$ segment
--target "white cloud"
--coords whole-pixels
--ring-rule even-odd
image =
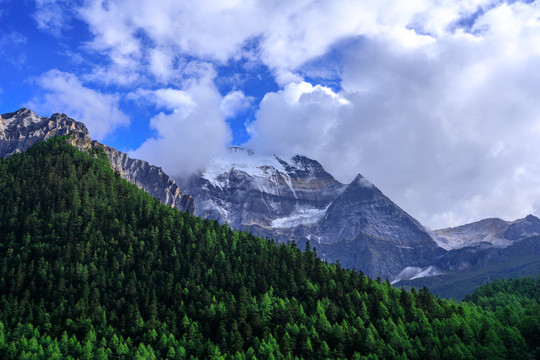
[[[398,45],[416,46],[430,40],[423,32],[435,36],[445,34],[452,25],[461,18],[475,13],[479,7],[488,7],[493,1],[487,0],[444,2],[421,0],[404,2],[392,0],[372,2],[352,0],[328,0],[324,1],[306,0],[293,2],[281,0],[270,2],[252,0],[234,1],[208,0],[193,2],[180,2],[172,0],[118,0],[114,1],[90,0],[80,9],[79,14],[89,25],[94,38],[89,45],[95,50],[107,52],[113,64],[131,68],[142,63],[147,64],[154,75],[161,81],[174,74],[173,59],[178,54],[223,63],[244,56],[250,57],[254,55],[273,70],[280,84],[302,81],[294,74],[302,64],[325,53],[338,42],[344,39],[361,36],[386,36],[394,39]],[[259,48],[255,53],[244,48],[250,42],[255,40]]]
[[[168,113],[162,112],[151,119],[151,127],[157,131],[158,136],[147,140],[136,150],[130,152],[134,157],[141,158],[163,167],[166,172],[173,176],[187,175],[204,168],[213,155],[225,149],[230,140],[231,134],[228,126],[220,109],[222,99],[213,82],[213,73],[207,73],[204,77],[201,73],[196,81],[191,81],[185,89],[163,89],[151,92],[147,99],[157,105],[173,111]]]
[[[230,92],[224,96],[220,104],[220,109],[226,118],[230,118],[236,116],[240,112],[250,107],[254,100],[253,97],[246,96],[243,92],[239,90],[235,90]]]
[[[263,151],[303,153],[319,160],[342,180],[349,181],[358,171],[364,174],[400,205],[423,222],[434,227],[445,226],[489,216],[499,216],[511,219],[538,209],[540,194],[540,167],[535,155],[539,153],[540,111],[537,96],[540,91],[540,1],[503,3],[498,0],[445,1],[417,0],[408,1],[388,0],[375,1],[339,0],[264,1],[246,0],[181,2],[174,0],[87,0],[78,13],[89,25],[93,38],[86,46],[90,50],[106,54],[110,62],[83,79],[130,85],[146,77],[145,87],[158,83],[162,90],[141,90],[131,96],[147,99],[167,112],[152,118],[160,137],[148,141],[137,151],[174,172],[201,167],[211,153],[219,150],[230,136],[223,118],[238,112],[247,104],[243,93],[233,91],[222,99],[215,87],[213,68],[243,57],[253,64],[264,64],[270,68],[282,90],[266,95],[249,130],[253,135],[250,145]],[[300,74],[313,75],[332,74],[339,90],[305,82]],[[200,159],[190,160],[189,153],[203,152]],[[204,143],[204,127],[212,129]]]
[[[334,142],[344,140],[336,138],[336,130],[348,127],[347,121],[350,117],[351,107],[348,100],[335,93],[330,89],[319,85],[315,86],[305,82],[294,84],[290,84],[276,93],[267,93],[260,105],[256,121],[250,124],[249,131],[252,137],[247,146],[263,153],[304,154],[321,160],[322,153],[336,154],[342,150],[334,147]],[[346,177],[350,175],[347,170]]]
[[[158,80],[166,82],[168,80],[174,78],[175,74],[174,61],[174,56],[170,50],[164,49],[151,49],[149,53],[149,67],[151,72]]]
[[[190,112],[196,105],[191,96],[187,91],[171,88],[162,88],[164,89],[148,90],[140,89],[128,96],[128,99],[133,100],[143,100],[154,104],[159,107],[169,110],[179,111],[180,110],[186,113]]]
[[[85,87],[75,75],[54,69],[41,75],[37,80],[38,84],[45,92],[42,96],[32,99],[27,106],[33,109],[39,113],[49,113],[62,112],[79,121],[83,122],[89,130],[91,137],[100,140],[104,138],[118,127],[128,125],[130,119],[119,108],[119,96],[112,94],[105,94],[93,89]]]
[[[34,17],[39,29],[47,31],[56,36],[60,35],[62,29],[66,27],[70,17],[68,12],[64,11],[68,3],[66,0],[35,0],[36,12],[35,10]]]
[[[358,171],[362,173],[407,211],[429,226],[442,227],[494,216],[513,219],[538,210],[540,195],[540,141],[540,104],[537,100],[540,90],[539,21],[540,9],[531,5],[517,3],[494,8],[481,16],[475,25],[482,28],[482,34],[474,36],[460,32],[445,34],[432,41],[412,47],[395,46],[394,39],[383,35],[361,40],[347,48],[341,83],[343,90],[338,94],[304,83],[289,85],[283,90],[265,95],[255,121],[250,125],[253,137],[248,146],[271,152],[302,153],[317,159],[342,181],[350,181]],[[512,31],[501,31],[509,23]]]

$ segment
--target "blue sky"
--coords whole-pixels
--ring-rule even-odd
[[[304,154],[317,160],[340,181],[349,182],[360,172],[408,212],[433,229],[488,217],[511,219],[540,213],[540,141],[540,1],[417,1],[305,0],[291,1],[221,0],[186,2],[171,0],[0,0],[0,114],[27,106],[43,117],[60,111],[86,124],[93,138],[163,167],[169,174],[180,177],[203,168],[207,162],[231,144],[248,146],[260,154]]]

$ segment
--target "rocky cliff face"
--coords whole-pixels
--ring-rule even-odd
[[[487,219],[453,228],[434,231],[438,237],[437,241],[450,250],[435,259],[432,268],[435,272],[435,276],[429,277],[416,275],[426,271],[426,268],[407,269],[394,280],[398,287],[403,285],[420,287],[427,286],[433,291],[441,296],[461,298],[483,283],[498,278],[525,276],[536,276],[540,274],[540,219],[532,215],[513,221],[506,221],[499,219]]]
[[[319,164],[305,157],[297,156],[287,162],[276,156],[265,158],[256,157],[250,152],[234,146],[227,156],[217,159],[201,174],[181,181],[186,191],[195,196],[197,207],[196,215],[217,219],[238,228],[254,225],[272,231],[286,226],[310,223],[322,215],[333,199],[343,190],[344,186],[323,170]]]
[[[440,246],[448,250],[452,250],[483,245],[484,246],[491,246],[499,248],[504,248],[509,246],[518,241],[538,235],[540,235],[540,220],[532,215],[528,215],[527,217],[513,221],[507,221],[496,218],[484,219],[480,221],[452,228],[443,229],[434,231],[436,240]]]
[[[84,151],[94,148],[102,148],[108,156],[112,168],[120,173],[122,177],[143,189],[167,205],[176,207],[180,210],[194,212],[194,201],[190,196],[182,193],[176,183],[172,180],[158,167],[151,165],[145,161],[130,158],[127,154],[92,140],[85,125],[70,118],[63,114],[53,114],[50,118],[38,116],[30,110],[23,108],[14,113],[0,114],[0,157],[6,157],[24,151],[37,142],[45,140],[58,135],[71,135],[70,143]]]
[[[348,185],[344,192],[332,202],[320,224],[320,231],[321,243],[328,244],[332,249],[341,243],[347,250],[346,252],[355,269],[361,269],[370,274],[392,278],[400,273],[403,268],[413,266],[429,266],[437,257],[442,255],[445,251],[438,246],[422,225],[390,200],[376,187],[359,174],[352,183]]]
[[[339,261],[343,266],[363,271],[369,275],[392,278],[407,266],[427,266],[435,258],[445,252],[433,240],[423,226],[392,202],[373,185],[360,175],[350,184],[342,184],[333,178],[318,162],[303,156],[295,156],[289,159],[276,156],[260,157],[247,150],[235,147],[227,155],[215,160],[204,172],[182,181],[186,192],[193,196],[197,205],[197,215],[217,219],[239,229],[249,230],[257,235],[273,238],[283,242],[294,240],[302,247],[307,241],[316,248],[320,256],[331,261]]]
[[[55,136],[64,135],[72,135],[72,143],[77,145],[82,148],[87,148],[91,146],[91,141],[86,127],[83,123],[77,122],[63,114],[54,114],[50,118],[40,117],[30,110],[24,108],[12,113],[8,113],[0,115],[0,157],[6,157],[24,151],[39,141],[46,140]]]

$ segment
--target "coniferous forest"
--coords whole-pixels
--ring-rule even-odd
[[[213,359],[525,359],[538,357],[539,329],[539,279],[527,279],[489,284],[479,289],[462,303],[436,298],[426,289],[406,291],[394,288],[387,281],[373,280],[353,271],[319,260],[315,249],[300,250],[293,244],[280,244],[231,229],[212,220],[204,220],[165,206],[112,171],[103,152],[84,153],[67,144],[65,138],[60,137],[36,145],[25,153],[0,160],[0,358],[5,359],[163,359],[209,358]]]

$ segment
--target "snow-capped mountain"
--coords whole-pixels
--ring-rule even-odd
[[[225,222],[237,229],[248,230],[256,235],[273,238],[281,242],[296,241],[302,249],[307,241],[316,248],[319,256],[330,261],[339,261],[343,266],[360,270],[371,276],[388,277],[394,284],[403,281],[418,281],[449,277],[472,268],[490,266],[504,255],[504,248],[540,234],[540,220],[532,216],[511,222],[498,219],[488,219],[454,228],[430,231],[396,205],[362,175],[358,175],[350,184],[342,184],[331,176],[317,161],[298,155],[291,157],[273,156],[260,156],[252,151],[233,146],[227,154],[215,158],[204,171],[187,179],[180,180],[183,190],[194,197],[197,215]]]
[[[237,147],[232,147],[226,155],[215,159],[201,174],[181,182],[188,193],[196,194],[196,212],[199,216],[214,218],[227,223],[234,227],[240,227],[248,225],[256,225],[269,230],[314,223],[318,221],[333,200],[344,190],[344,186],[327,173],[318,163],[307,158],[300,156],[285,160],[276,156],[266,157],[256,157],[253,152]]]
[[[331,261],[339,261],[343,266],[357,269],[374,276],[391,277],[398,275],[406,266],[429,266],[431,260],[443,254],[444,250],[439,247],[422,225],[397,206],[365,178],[359,175],[349,184],[342,184],[331,176],[317,161],[298,155],[290,158],[275,156],[259,156],[251,151],[234,146],[224,157],[216,158],[202,173],[180,181],[185,191],[194,197],[197,215],[225,222],[238,229],[249,230],[255,234],[285,242],[294,240],[301,246],[308,241],[316,248],[320,256]]]

